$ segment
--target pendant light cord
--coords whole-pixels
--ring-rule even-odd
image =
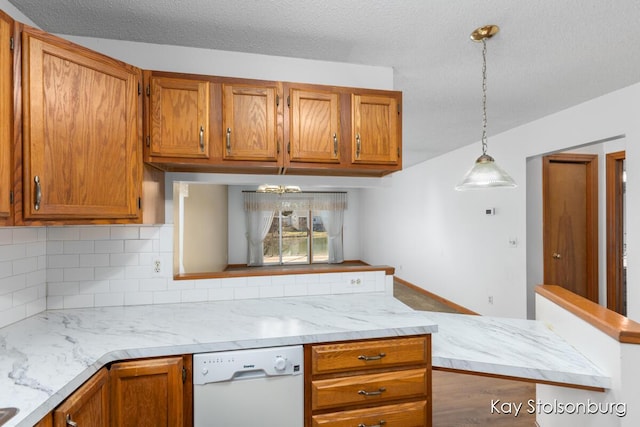
[[[483,94],[482,99],[483,116],[482,131],[482,152],[485,156],[487,149],[487,118],[486,97],[487,87],[486,80],[487,82],[486,61],[486,54],[487,50],[486,43],[486,38],[483,38],[482,41],[483,46],[482,55],[483,59],[482,74],[482,90]]]

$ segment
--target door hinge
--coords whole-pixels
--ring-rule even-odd
[[[10,50],[14,50],[14,38],[12,37],[11,36],[9,40],[10,44]]]
[[[397,156],[399,159],[400,155],[400,149],[401,148],[397,147]]]
[[[141,83],[139,81],[138,83],[138,95],[141,95],[142,91]]]
[[[138,197],[138,209],[141,210],[142,208],[142,206],[141,197]]]
[[[287,154],[290,154],[291,152],[291,147],[290,140],[287,145]]]
[[[146,90],[146,95],[149,96],[150,96],[150,85],[147,85]]]
[[[399,116],[401,112],[401,108],[399,103],[397,106],[397,113]]]
[[[287,106],[290,107],[290,96],[287,96]]]
[[[10,204],[13,204],[14,202],[14,192],[12,191],[10,191],[9,196],[10,200]]]
[[[276,96],[276,106],[279,106],[280,98],[278,94]]]
[[[182,382],[185,383],[186,383],[187,377],[187,370],[183,365],[182,370]]]
[[[148,134],[146,137],[146,146],[149,147],[150,147],[150,137]]]

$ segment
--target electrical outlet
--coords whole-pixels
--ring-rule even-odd
[[[159,258],[157,258],[153,260],[152,266],[153,268],[153,272],[156,274],[160,274],[162,271],[161,266],[161,262]]]
[[[363,284],[363,279],[360,277],[356,276],[352,276],[348,281],[348,284],[351,286],[359,286]]]

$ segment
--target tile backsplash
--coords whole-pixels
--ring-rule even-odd
[[[331,273],[192,280],[173,280],[173,224],[152,226],[128,225],[96,226],[28,227],[0,228],[0,328],[47,309],[75,308],[189,302],[329,294],[390,291],[392,284],[392,276],[386,276],[383,271],[357,273]],[[155,271],[155,263],[160,260],[160,272]]]

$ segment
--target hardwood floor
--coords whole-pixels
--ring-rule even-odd
[[[433,397],[433,427],[493,426],[528,427],[536,426],[535,415],[527,412],[529,399],[535,400],[535,384],[531,383],[452,372],[434,370],[432,387]],[[394,286],[394,296],[401,301],[416,310],[457,312],[450,307],[400,283],[396,282]],[[503,408],[508,410],[509,406],[500,406],[506,403],[523,404],[516,418],[514,406],[511,414],[504,413]]]

